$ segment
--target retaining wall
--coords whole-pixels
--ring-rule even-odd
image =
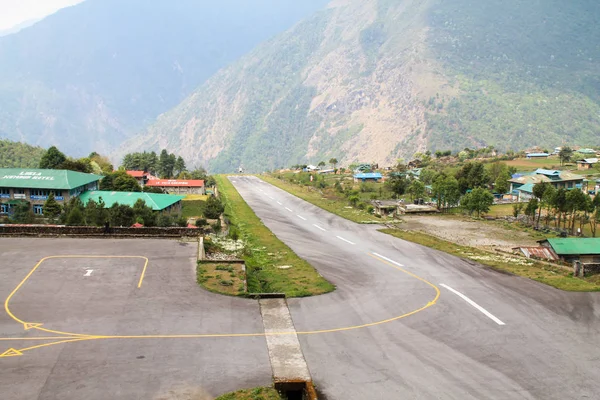
[[[0,236],[72,236],[95,237],[183,237],[181,236],[196,237],[200,236],[204,233],[202,229],[198,229],[175,227],[145,227],[141,228],[121,227],[111,227],[107,234],[104,227],[70,226],[22,226],[0,225]]]

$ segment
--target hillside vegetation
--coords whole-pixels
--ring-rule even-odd
[[[325,5],[328,0],[256,0],[250,1],[229,0],[213,1],[179,0],[175,2],[164,0],[87,0],[77,5],[64,9],[17,33],[0,38],[0,136],[43,146],[56,145],[75,156],[83,156],[94,150],[104,153],[120,146],[123,140],[140,131],[159,115],[175,106],[214,73],[249,51],[259,43],[290,27],[304,17]]]
[[[14,142],[7,140],[0,140],[0,168],[37,168],[40,162],[40,161],[46,150],[40,147],[35,147],[19,142]]]
[[[167,148],[183,155],[189,163],[201,163],[216,171],[230,171],[240,165],[253,172],[336,157],[343,163],[358,161],[392,165],[397,157],[410,157],[415,151],[457,149],[494,144],[499,149],[520,149],[533,145],[552,147],[564,144],[600,145],[600,33],[595,22],[600,15],[600,4],[591,0],[530,2],[509,0],[336,0],[325,10],[318,12],[288,31],[261,45],[235,63],[221,70],[173,110],[163,115],[147,131],[127,142],[123,150]]]

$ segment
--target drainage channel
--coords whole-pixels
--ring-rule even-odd
[[[286,300],[284,295],[274,295],[270,294],[259,299],[261,314],[266,335],[267,346],[272,370],[275,389],[279,391],[286,400],[317,400],[316,392],[313,385],[311,376],[300,346]],[[283,333],[281,332],[291,333],[283,335],[269,335],[269,333]]]

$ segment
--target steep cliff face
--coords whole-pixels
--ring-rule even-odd
[[[589,86],[599,86],[600,41],[582,43],[582,38],[600,38],[592,20],[600,14],[600,6],[591,1],[582,1],[575,4],[553,1],[548,5],[511,0],[335,0],[328,8],[303,21],[290,30],[261,45],[232,65],[220,71],[174,109],[162,115],[148,131],[125,144],[121,151],[167,148],[185,156],[189,164],[205,165],[214,171],[229,171],[242,164],[247,170],[258,171],[304,162],[316,162],[334,157],[343,162],[359,161],[392,164],[395,159],[428,149],[460,149],[466,146],[495,145],[500,148],[520,148],[534,144],[546,146],[559,145],[563,140],[600,145],[600,99]],[[540,144],[541,132],[547,136]]]

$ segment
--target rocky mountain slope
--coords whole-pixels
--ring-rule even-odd
[[[73,156],[86,155],[93,150],[104,153],[120,145],[123,140],[140,131],[160,114],[175,106],[214,73],[249,51],[259,43],[289,28],[306,16],[326,5],[327,0],[255,0],[251,1],[229,0],[152,0],[87,0],[83,3],[62,10],[17,33],[0,38],[0,138],[19,140],[42,146],[56,145]]]
[[[258,171],[303,162],[316,162],[334,157],[344,162],[360,161],[392,164],[396,158],[411,156],[415,151],[457,149],[469,146],[494,145],[502,149],[540,145],[547,148],[566,143],[600,146],[600,33],[594,21],[600,17],[600,5],[594,0],[529,2],[517,0],[333,0],[326,10],[318,12],[290,30],[259,46],[235,63],[221,70],[174,109],[162,115],[147,131],[127,142],[122,151],[166,148],[186,157],[188,164],[207,165],[214,171],[229,171],[241,164],[248,170]]]

